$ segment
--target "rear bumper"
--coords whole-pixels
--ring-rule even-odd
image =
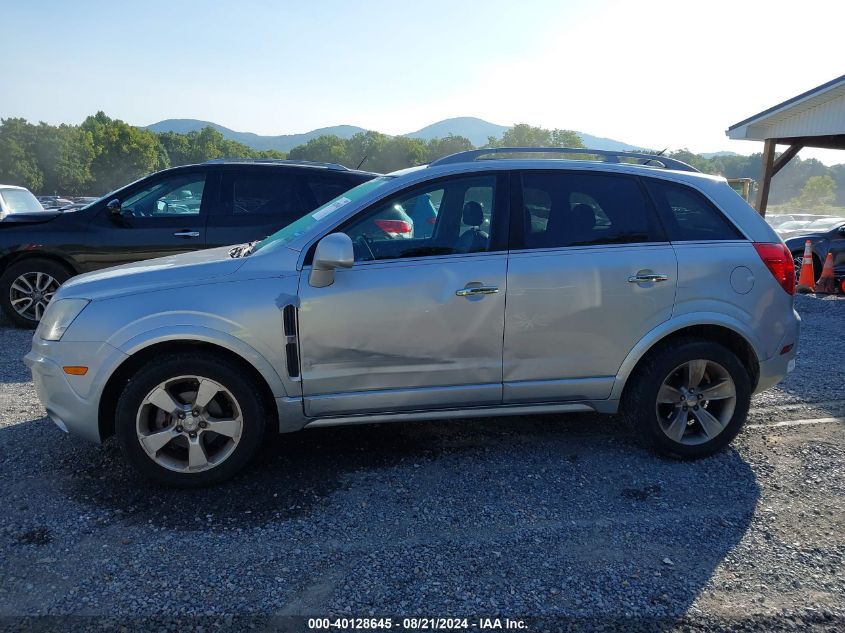
[[[775,355],[769,359],[759,363],[759,379],[754,393],[762,392],[774,386],[795,369],[801,318],[793,309],[794,316],[779,344]],[[791,345],[790,349],[782,354],[783,349]]]
[[[99,426],[99,403],[103,387],[112,372],[127,355],[104,343],[69,343],[41,341],[35,337],[31,351],[25,356],[24,361],[31,370],[37,395],[49,416],[59,428],[66,432],[97,443],[102,442]],[[84,365],[90,368],[86,376],[70,376],[64,373],[62,367],[68,365]]]

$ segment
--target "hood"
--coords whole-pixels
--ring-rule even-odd
[[[227,246],[127,264],[73,277],[61,286],[55,298],[74,297],[94,300],[188,285],[192,286],[214,281],[232,274],[242,267],[247,258],[232,258],[229,254],[232,246]]]
[[[0,227],[22,224],[36,224],[48,222],[62,215],[62,212],[58,210],[45,211],[41,212],[27,213],[9,213],[4,215],[0,214]]]

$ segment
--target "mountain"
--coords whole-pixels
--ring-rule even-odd
[[[351,138],[355,133],[367,131],[362,128],[349,125],[341,125],[316,129],[305,133],[273,136],[265,136],[247,132],[238,132],[212,122],[193,119],[167,119],[145,127],[155,133],[169,132],[186,133],[201,130],[206,127],[211,127],[221,133],[225,138],[239,142],[257,150],[275,150],[286,152],[293,148],[319,136],[332,134],[345,139]]]
[[[641,151],[643,148],[612,139],[594,136],[580,131],[576,133],[581,137],[584,146],[593,149],[617,151]]]
[[[456,117],[434,123],[414,132],[405,135],[409,137],[428,141],[434,138],[444,138],[450,134],[467,138],[476,146],[481,146],[487,143],[489,137],[500,137],[510,127],[495,124],[475,117]]]
[[[187,133],[194,131],[199,131],[208,126],[218,131],[228,139],[234,140],[257,150],[268,150],[273,149],[285,152],[312,139],[322,135],[331,134],[347,139],[357,133],[367,131],[363,128],[350,125],[341,125],[316,129],[305,133],[273,136],[265,136],[247,132],[238,132],[212,122],[193,119],[167,119],[145,127],[155,133],[169,132]],[[487,143],[489,136],[500,137],[510,127],[492,123],[475,117],[456,117],[437,122],[405,135],[427,141],[433,138],[442,138],[451,134],[468,138],[474,145],[481,146]],[[578,132],[586,147],[619,151],[634,151],[642,148],[616,140],[595,136],[582,132]]]
[[[736,152],[730,151],[718,151],[716,152],[702,153],[701,156],[707,159],[711,159],[717,157],[721,157],[740,156]]]

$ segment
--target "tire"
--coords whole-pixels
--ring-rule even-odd
[[[257,386],[241,369],[216,354],[203,352],[163,356],[149,361],[131,378],[120,395],[116,409],[115,430],[117,439],[128,462],[146,478],[171,487],[192,488],[216,484],[232,477],[250,462],[262,444],[265,434],[265,420],[269,419],[266,405]],[[166,409],[177,410],[179,414],[165,413]],[[196,417],[191,413],[200,411]]]
[[[750,374],[734,353],[722,345],[708,340],[683,338],[673,341],[656,349],[638,366],[626,387],[622,405],[624,415],[635,428],[644,442],[663,455],[686,459],[695,459],[712,455],[727,446],[739,432],[747,417],[752,389]],[[697,385],[689,387],[695,380],[698,375],[702,375]]]
[[[60,263],[47,259],[33,257],[24,259],[9,266],[0,277],[0,306],[5,314],[16,326],[33,329],[37,326],[44,309],[58,287],[74,274]],[[20,292],[27,289],[34,291],[31,295],[32,303],[25,303],[28,293]],[[20,311],[23,306],[27,307]]]

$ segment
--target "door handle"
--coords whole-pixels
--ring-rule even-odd
[[[494,286],[478,286],[476,287],[467,287],[457,290],[455,294],[460,297],[474,296],[491,294],[495,294],[499,292],[499,288]]]
[[[173,233],[173,236],[180,237],[191,238],[195,238],[200,236],[200,232],[198,231],[182,230],[184,231],[178,231]]]
[[[638,283],[661,282],[667,281],[670,277],[666,274],[652,273],[639,273],[636,275],[629,276],[627,280],[630,283]]]

